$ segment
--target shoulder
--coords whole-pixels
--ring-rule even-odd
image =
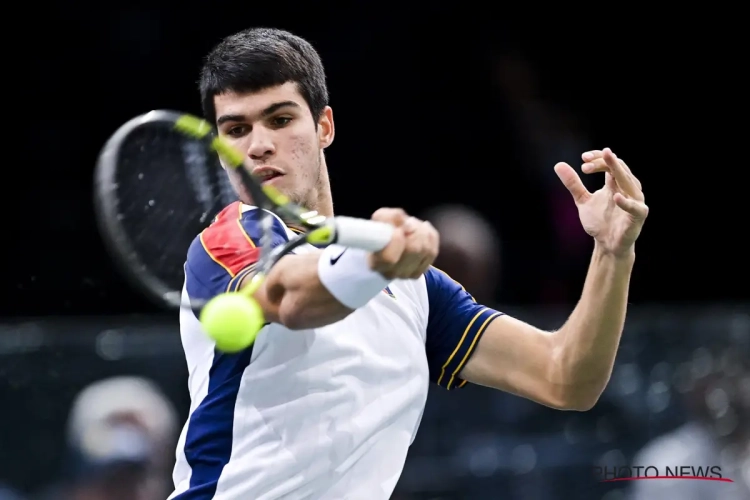
[[[466,382],[460,378],[460,372],[472,355],[479,341],[490,324],[502,314],[494,309],[480,304],[457,282],[444,272],[431,266],[424,276],[428,310],[426,330],[426,350],[432,380],[442,387],[449,389],[463,386]]]
[[[232,276],[236,274],[257,260],[258,251],[254,240],[248,233],[243,222],[245,215],[239,202],[235,202],[225,208],[217,215],[209,226],[194,239],[188,251],[187,264],[191,269],[198,270],[202,268],[218,266]]]
[[[453,279],[445,272],[431,265],[428,270],[424,275],[424,279],[429,305],[441,304],[445,305],[453,301],[465,301],[476,302],[472,296],[466,291],[462,285]]]

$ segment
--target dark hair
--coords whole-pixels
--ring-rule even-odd
[[[323,65],[319,55],[309,42],[286,31],[266,28],[251,28],[229,36],[220,42],[207,56],[200,76],[200,90],[204,117],[212,123],[216,120],[214,96],[229,91],[241,93],[246,92],[255,92],[289,82],[294,82],[310,109],[314,119],[318,119],[328,104],[328,93]]]

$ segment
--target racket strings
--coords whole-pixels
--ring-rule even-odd
[[[108,141],[98,159],[96,192],[98,212],[103,235],[126,275],[154,300],[169,307],[189,307],[195,311],[206,305],[201,300],[186,306],[182,291],[185,281],[184,265],[190,246],[220,211],[237,199],[237,194],[220,162],[220,155],[230,153],[228,167],[236,166],[243,185],[259,207],[264,207],[259,241],[260,253],[255,269],[261,283],[270,270],[282,257],[309,242],[325,245],[333,241],[332,233],[323,226],[326,218],[296,205],[271,186],[264,187],[241,165],[243,156],[221,141],[208,124],[196,118],[165,110],[157,110],[135,118],[122,126]],[[276,215],[288,225],[304,232],[284,242],[274,230]]]
[[[173,290],[181,290],[184,280],[183,264],[189,247],[196,235],[201,233],[221,209],[236,199],[231,197],[231,186],[215,155],[198,142],[175,132],[165,124],[152,123],[133,130],[120,145],[118,165],[114,172],[112,194],[116,200],[118,217],[117,228],[129,242],[138,260],[138,271],[153,276]]]

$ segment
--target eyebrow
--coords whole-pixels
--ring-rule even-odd
[[[293,101],[282,101],[271,104],[260,112],[261,117],[266,117],[274,113],[283,108],[288,107],[300,108],[299,104]],[[242,114],[226,114],[221,116],[217,120],[217,124],[220,125],[227,122],[238,122],[246,120],[246,116]]]

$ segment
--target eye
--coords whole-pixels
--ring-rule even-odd
[[[240,137],[246,133],[247,127],[243,126],[233,126],[225,131],[225,135],[236,138],[236,137]]]
[[[273,117],[272,122],[273,126],[278,127],[283,127],[290,123],[293,119],[290,117],[284,116],[281,116],[277,117]]]

